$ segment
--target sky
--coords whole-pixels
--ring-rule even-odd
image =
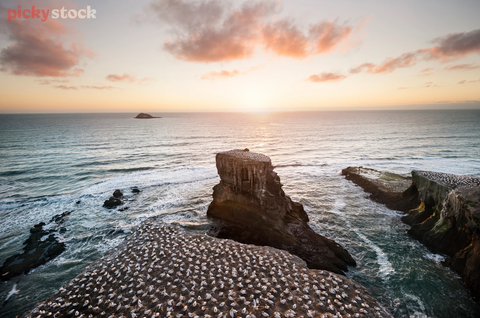
[[[77,112],[174,112],[195,111],[244,112],[440,108],[480,108],[480,0],[371,1],[367,0],[272,0],[255,1],[219,0],[132,0],[73,1],[48,0],[25,1],[1,0],[0,5],[0,113]]]

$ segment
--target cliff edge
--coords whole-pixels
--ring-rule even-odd
[[[234,150],[218,153],[216,157],[217,170],[221,180],[213,189],[213,200],[208,209],[207,216],[221,221],[214,235],[221,238],[229,238],[243,243],[259,245],[266,245],[285,250],[302,258],[307,264],[309,268],[328,270],[337,273],[342,273],[347,270],[347,265],[356,266],[355,262],[348,252],[341,246],[335,242],[316,233],[308,225],[308,217],[301,204],[293,201],[283,191],[279,176],[273,171],[273,167],[269,157],[261,154],[250,152],[246,150]]]
[[[432,252],[448,255],[445,264],[462,276],[465,285],[471,292],[476,300],[480,302],[480,178],[427,171],[412,171],[412,178],[406,178],[395,174],[380,172],[372,169],[360,167],[349,167],[341,171],[345,177],[360,186],[367,192],[371,193],[370,198],[375,201],[385,204],[389,208],[409,213],[402,217],[402,221],[412,226],[407,233],[425,244]],[[407,186],[406,180],[411,180],[411,185]],[[381,176],[389,176],[387,179]],[[391,185],[401,185],[396,187]]]

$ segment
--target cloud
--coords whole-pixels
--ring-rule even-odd
[[[155,79],[147,77],[145,77],[141,79],[138,82],[141,84],[145,84],[149,82],[155,81]]]
[[[456,84],[465,84],[466,82],[466,80],[461,80],[463,81],[460,81]]]
[[[350,72],[352,74],[359,73],[363,71],[373,74],[390,73],[400,68],[406,68],[415,65],[421,61],[426,61],[435,60],[442,63],[457,59],[469,54],[480,53],[480,29],[471,31],[447,35],[433,40],[434,43],[438,43],[438,45],[430,48],[424,48],[411,52],[404,53],[395,58],[388,58],[382,64],[365,63],[351,69]],[[468,65],[463,63],[463,66]]]
[[[426,68],[422,70],[421,69],[420,73],[428,73],[432,71],[433,70],[435,69],[433,68]]]
[[[351,35],[353,28],[349,26],[345,25],[338,25],[337,19],[333,21],[329,21],[321,22],[313,26],[310,30],[310,36],[314,39],[316,46],[316,53],[323,54],[331,51],[335,49],[337,45],[347,39]]]
[[[480,66],[479,65],[467,64],[456,64],[458,65],[453,65],[445,67],[446,70],[453,70],[451,71],[460,70],[472,70],[480,68]]]
[[[410,89],[427,88],[433,88],[442,87],[438,85],[433,83],[434,82],[425,82],[424,85],[409,87],[398,87],[398,89],[403,90]]]
[[[238,70],[234,69],[236,70],[231,71],[223,70],[219,72],[213,71],[207,73],[203,75],[202,75],[201,79],[204,80],[209,80],[222,79],[229,78],[237,76],[241,74]]]
[[[89,49],[84,47],[79,39],[74,37],[74,33],[56,20],[49,19],[44,22],[31,19],[27,20],[13,20],[9,22],[4,21],[0,22],[0,28],[7,36],[12,43],[0,51],[0,69],[5,72],[17,75],[22,75],[44,77],[63,77],[78,76],[83,73],[83,69],[79,67],[83,58],[93,58],[95,54]],[[0,7],[3,11],[4,7]]]
[[[111,74],[107,75],[106,78],[108,80],[114,82],[129,82],[131,83],[136,81],[136,78],[133,76],[126,73],[122,74],[124,75]]]
[[[348,76],[344,75],[335,73],[327,72],[325,72],[318,75],[315,74],[310,76],[307,79],[307,81],[314,82],[333,82],[342,80],[346,78]]]
[[[104,90],[117,89],[116,87],[110,86],[94,86],[82,85],[81,88],[86,89],[91,89]]]
[[[37,82],[41,85],[51,85],[53,83],[67,83],[70,81],[66,79],[49,79],[47,80],[34,80]]]
[[[172,35],[172,39],[167,39],[163,45],[164,50],[181,60],[196,62],[215,62],[237,60],[251,58],[258,47],[279,56],[285,56],[295,58],[304,58],[311,55],[328,53],[334,51],[340,44],[344,44],[358,28],[340,24],[337,20],[329,21],[321,21],[312,26],[307,30],[293,19],[289,18],[278,18],[277,15],[281,10],[280,2],[268,0],[264,1],[246,1],[237,8],[233,8],[232,1],[204,0],[197,1],[187,0],[153,0],[146,9],[160,21],[170,26],[169,30]]]
[[[55,88],[66,90],[75,90],[79,89],[75,86],[59,85],[53,86]]]
[[[294,24],[286,20],[270,23],[264,26],[262,32],[263,39],[262,37],[263,44],[266,50],[272,51],[278,55],[299,58],[303,58],[309,55],[309,47],[310,45],[308,37],[303,34]]]
[[[468,54],[475,53],[480,53],[480,29],[479,29],[468,32],[450,34],[433,40],[434,43],[438,43],[438,45],[432,48],[427,49],[430,54],[432,59],[442,60],[446,60],[452,58],[457,58],[462,57]]]

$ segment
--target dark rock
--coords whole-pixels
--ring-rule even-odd
[[[141,119],[147,119],[158,118],[162,118],[160,117],[155,117],[149,114],[145,113],[140,113],[134,118]]]
[[[137,187],[133,187],[131,191],[133,192],[131,193],[137,194],[141,192],[141,189],[140,191]]]
[[[432,252],[446,254],[448,257],[445,264],[461,275],[466,286],[472,293],[475,299],[480,302],[480,178],[424,171],[412,171],[412,184],[403,192],[391,190],[403,177],[393,174],[384,173],[360,167],[350,167],[342,171],[346,178],[361,186],[365,191],[371,193],[370,199],[386,204],[390,208],[409,213],[401,219],[410,226],[408,234],[424,243]],[[381,180],[381,175],[389,175],[390,178]]]
[[[79,199],[76,203],[76,204],[80,204],[81,202]]]
[[[337,243],[314,232],[308,225],[308,217],[301,204],[293,201],[284,193],[280,179],[273,169],[270,158],[264,155],[240,150],[234,150],[216,154],[216,161],[217,169],[221,179],[220,183],[214,187],[213,200],[208,208],[207,215],[212,218],[219,220],[217,229],[211,233],[218,237],[233,239],[243,243],[262,245],[266,245],[286,250],[302,258],[310,268],[323,269],[339,273],[347,270],[347,265],[356,266],[355,262],[348,252]]]
[[[30,236],[24,243],[24,252],[12,256],[8,258],[0,269],[0,279],[4,281],[8,280],[13,277],[23,273],[27,274],[30,270],[46,263],[61,254],[65,249],[65,245],[63,242],[59,242],[52,233],[55,230],[48,231],[42,230],[45,223],[41,222],[30,229]],[[47,236],[49,237],[42,241],[42,237]]]
[[[119,199],[116,198],[112,196],[108,200],[104,201],[104,205],[103,206],[107,208],[114,208],[118,206],[123,204],[123,202]]]
[[[123,197],[123,193],[118,189],[114,191],[113,196],[115,198],[119,198]]]
[[[124,211],[129,209],[128,205],[127,207],[125,207],[118,210],[120,211]]]

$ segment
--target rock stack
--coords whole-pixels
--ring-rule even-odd
[[[221,180],[219,184],[214,187],[213,200],[208,209],[207,215],[219,221],[216,231],[212,233],[218,237],[232,239],[244,243],[270,246],[288,251],[302,258],[310,268],[329,270],[336,273],[342,273],[347,270],[347,265],[356,266],[355,262],[348,252],[341,246],[332,240],[315,233],[308,225],[308,217],[301,204],[293,201],[283,191],[279,176],[274,172],[270,158],[264,155],[251,152],[246,149],[223,152],[216,155],[216,165]]]

